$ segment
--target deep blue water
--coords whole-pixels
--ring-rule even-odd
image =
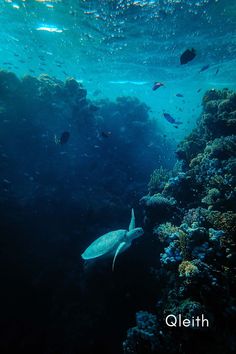
[[[135,326],[135,313],[141,310],[159,313],[159,305],[170,290],[164,280],[174,278],[173,268],[163,271],[159,254],[164,251],[152,228],[168,220],[179,227],[182,219],[193,208],[203,208],[224,213],[235,213],[235,158],[232,147],[227,159],[231,158],[227,167],[210,164],[201,169],[202,176],[209,175],[218,168],[216,185],[206,184],[202,187],[201,173],[192,167],[191,173],[197,176],[194,188],[188,186],[190,177],[183,189],[175,187],[175,182],[191,165],[192,159],[217,137],[235,135],[235,102],[220,111],[226,113],[227,124],[217,126],[214,108],[203,106],[210,98],[203,100],[206,90],[236,89],[236,4],[234,0],[157,0],[137,1],[109,0],[23,1],[0,0],[0,240],[0,353],[70,354],[123,353],[122,345],[130,328]],[[219,352],[227,354],[235,350],[235,336],[230,326],[232,318],[218,306],[212,309],[212,316],[216,315],[216,332],[202,333],[198,335],[164,334],[169,343],[164,350],[141,345],[132,353],[178,353],[189,354],[189,341],[195,343],[196,351],[207,349],[210,354],[212,338],[220,332],[217,322],[229,325],[229,330],[222,340]],[[118,256],[115,273],[111,271],[112,258],[102,258],[96,261],[84,262],[80,256],[91,242],[108,231],[129,228],[131,207],[135,209],[136,225],[144,228],[144,236],[134,241],[129,249]],[[177,200],[177,209],[164,205],[161,210],[149,210],[140,198],[151,193],[148,184],[153,170],[164,168],[164,183],[154,191]],[[212,114],[212,123],[205,126],[198,135],[191,137],[189,151],[185,144],[183,151],[192,152],[191,156],[177,159],[178,144],[189,136],[200,120],[203,112]],[[227,185],[230,190],[219,200],[206,204],[205,185],[210,190]],[[187,49],[196,49],[196,58],[184,65],[180,65],[180,56]],[[210,264],[224,264],[224,270],[231,267],[217,255]],[[228,281],[228,294],[233,307],[233,281]],[[156,90],[151,89],[156,81],[164,84]],[[208,293],[202,292],[206,299],[204,306],[208,309]],[[168,113],[175,122],[165,119],[164,113]],[[69,132],[68,140],[63,141],[63,132]],[[198,194],[205,198],[202,205],[198,200]],[[219,107],[223,96],[215,99]],[[205,144],[200,150],[201,137]],[[184,295],[194,297],[193,291]],[[221,141],[218,146],[229,146]],[[223,296],[218,292],[216,298]]]

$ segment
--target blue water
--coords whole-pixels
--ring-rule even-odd
[[[236,89],[236,0],[65,0],[0,0],[0,211],[1,215],[0,248],[1,289],[0,294],[0,353],[69,354],[122,353],[122,343],[126,337],[127,330],[135,325],[135,313],[140,310],[152,311],[162,290],[159,281],[169,277],[170,273],[163,274],[159,266],[160,246],[149,227],[145,228],[145,238],[133,243],[132,249],[121,255],[116,274],[111,273],[111,258],[98,263],[84,264],[80,255],[92,241],[108,231],[128,228],[131,208],[134,207],[138,226],[145,226],[147,221],[140,198],[148,194],[148,183],[154,170],[161,167],[166,171],[179,170],[181,163],[177,162],[175,151],[179,143],[190,134],[197,125],[203,111],[202,100],[207,90]],[[184,65],[180,65],[180,56],[187,49],[196,49],[196,58]],[[181,353],[182,342],[175,348],[178,336],[173,339],[166,353]],[[148,354],[156,352],[142,346],[136,353]],[[61,142],[63,132],[69,132],[68,142]],[[169,122],[162,113],[168,113],[177,123]],[[164,84],[156,90],[151,89],[156,81]],[[72,82],[74,89],[68,89],[66,82]]]
[[[30,1],[1,1],[1,40],[0,63],[2,67],[11,69],[20,76],[28,74],[37,75],[44,72],[63,80],[69,75],[84,83],[91,98],[95,90],[101,90],[101,96],[113,99],[121,95],[134,95],[151,106],[154,118],[160,120],[160,115],[163,109],[168,110],[182,119],[185,123],[178,132],[174,131],[175,139],[179,140],[192,129],[201,109],[200,105],[203,92],[208,88],[235,88],[235,0],[163,1]],[[197,54],[196,59],[184,67],[179,65],[179,57],[187,47],[195,47]],[[165,82],[165,87],[154,93],[150,89],[154,81]],[[210,64],[209,70],[199,73],[200,67]],[[184,100],[175,97],[176,93],[183,93]],[[165,130],[169,131],[169,124],[162,122]],[[203,90],[199,93],[195,92],[199,89]],[[219,73],[214,74],[219,67]]]

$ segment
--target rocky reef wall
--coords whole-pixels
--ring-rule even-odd
[[[194,131],[179,144],[176,154],[179,160],[173,170],[167,172],[162,169],[156,169],[152,175],[149,184],[149,194],[143,197],[140,202],[144,210],[144,222],[147,234],[154,240],[160,240],[156,247],[156,257],[159,258],[159,263],[152,272],[156,273],[156,283],[152,283],[157,290],[156,306],[150,312],[141,311],[136,314],[136,326],[130,329],[123,344],[124,353],[192,353],[233,353],[236,348],[235,322],[236,314],[236,275],[235,271],[236,263],[236,160],[236,93],[225,89],[221,91],[211,90],[206,92],[203,98],[203,112]],[[180,313],[183,318],[191,319],[202,315],[209,319],[209,328],[197,328],[192,325],[188,328],[178,326],[169,328],[164,320],[169,315],[179,316]]]

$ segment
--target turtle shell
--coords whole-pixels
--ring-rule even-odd
[[[98,238],[93,242],[90,245],[84,252],[81,257],[86,260],[96,258],[109,253],[115,252],[119,244],[123,241],[127,231],[122,229],[119,230],[113,231],[112,231],[105,234]]]

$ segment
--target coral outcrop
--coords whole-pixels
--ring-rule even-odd
[[[225,89],[221,91],[215,90],[208,90],[203,97],[203,112],[194,131],[178,146],[177,155],[179,161],[173,171],[164,175],[164,170],[156,170],[152,175],[149,184],[149,194],[141,199],[144,210],[146,228],[159,243],[157,254],[160,260],[160,267],[155,270],[162,293],[157,300],[157,306],[149,316],[156,315],[156,328],[152,329],[153,337],[145,339],[149,346],[149,353],[193,353],[201,351],[204,346],[207,353],[221,353],[228,354],[236,350],[235,329],[232,320],[236,314],[236,300],[235,296],[236,282],[235,266],[236,262],[236,121],[236,93]],[[186,334],[186,329],[182,328],[175,329],[175,333],[165,325],[164,320],[167,314],[182,315],[189,319],[193,316],[203,314],[209,319],[210,329],[196,328]],[[146,353],[140,343],[141,334],[140,332],[132,353]],[[135,326],[128,334],[127,340],[131,344],[133,339],[137,337],[137,330],[134,337]],[[171,348],[167,346],[163,347],[163,337],[168,339],[168,343],[172,343]],[[176,343],[181,343],[181,350],[178,344],[175,348]],[[154,348],[151,343],[157,343]]]

